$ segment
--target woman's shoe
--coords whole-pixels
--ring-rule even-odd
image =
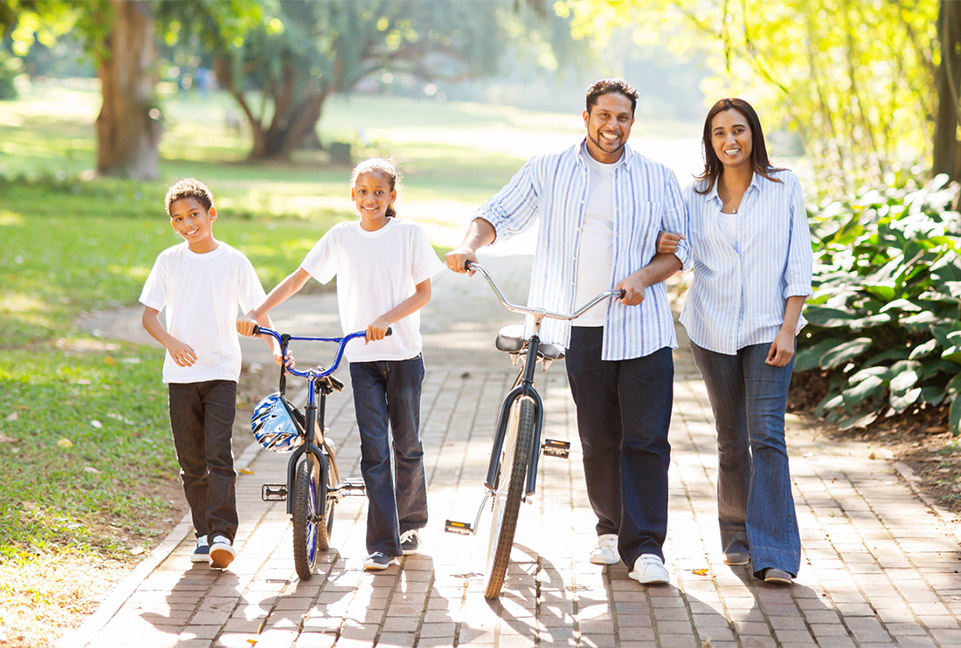
[[[750,558],[750,554],[747,552],[732,552],[728,553],[725,553],[724,560],[724,565],[735,566],[739,566],[748,565]]]
[[[763,574],[763,578],[766,583],[785,585],[791,585],[793,578],[790,573],[776,568],[767,568]]]

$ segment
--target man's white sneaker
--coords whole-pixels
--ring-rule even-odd
[[[227,567],[235,558],[236,552],[230,540],[223,536],[218,535],[214,536],[209,548],[209,563],[212,568],[223,569]]]
[[[609,565],[617,564],[621,561],[617,548],[618,535],[614,534],[603,534],[598,537],[597,544],[590,554],[590,562],[594,564]]]
[[[629,576],[643,584],[649,585],[660,584],[666,584],[670,582],[670,575],[665,567],[661,558],[653,554],[643,554],[635,560],[633,571],[629,572]]]

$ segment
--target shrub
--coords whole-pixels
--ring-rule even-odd
[[[913,182],[902,188],[890,187],[863,191],[851,200],[823,203],[813,215],[812,228],[815,238],[814,296],[804,311],[809,323],[799,336],[795,371],[821,369],[829,378],[829,390],[814,412],[846,429],[865,426],[879,418],[939,406],[949,406],[949,425],[956,435],[961,429],[961,271],[958,236],[961,232],[961,214],[948,210],[959,190],[942,175],[920,188]]]

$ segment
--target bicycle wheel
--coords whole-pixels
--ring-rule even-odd
[[[322,529],[326,540],[326,523],[323,509],[326,502],[327,481],[320,479],[321,470],[326,473],[325,466],[319,466],[316,457],[309,456],[297,466],[293,490],[289,496],[294,498],[293,517],[293,544],[295,568],[300,579],[307,580],[312,577],[318,554],[320,529]]]
[[[534,403],[531,398],[523,397],[516,401],[512,407],[502,450],[501,465],[493,501],[493,513],[487,560],[487,575],[485,598],[492,599],[499,595],[505,578],[514,538],[521,500],[524,494],[526,474],[530,456],[534,424]],[[510,470],[508,480],[501,479],[507,475]]]

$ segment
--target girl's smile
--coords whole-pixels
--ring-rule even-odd
[[[368,231],[375,231],[386,225],[388,218],[386,214],[388,208],[396,199],[396,191],[390,188],[390,179],[382,173],[375,171],[370,171],[358,174],[351,192],[351,197],[361,218],[361,227]]]

